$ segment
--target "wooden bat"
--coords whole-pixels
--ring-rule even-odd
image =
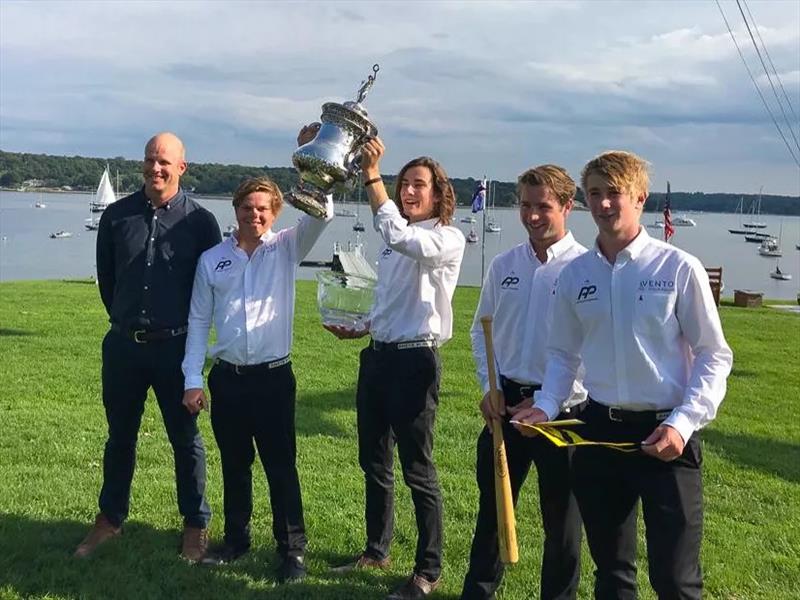
[[[495,496],[497,512],[497,525],[499,549],[501,560],[504,564],[515,564],[518,560],[518,551],[514,510],[502,425],[501,420],[494,420],[491,425],[493,439]],[[490,396],[495,407],[499,413],[501,400],[497,390],[495,365],[492,336],[492,316],[484,316],[480,318],[483,330],[490,388]]]

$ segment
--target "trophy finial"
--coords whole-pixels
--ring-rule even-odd
[[[380,68],[376,62],[372,67],[373,74],[368,76],[367,80],[361,82],[362,84],[358,92],[358,96],[356,102],[357,104],[361,104],[364,100],[369,92],[376,78],[376,76]]]

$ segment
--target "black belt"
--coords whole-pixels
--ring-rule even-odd
[[[502,375],[500,377],[501,385],[517,392],[520,398],[532,398],[535,391],[541,390],[541,384],[522,384],[515,381]]]
[[[609,421],[616,422],[638,424],[660,423],[670,416],[672,410],[655,411],[651,410],[640,411],[628,410],[617,407],[604,405],[595,401],[590,398],[587,404],[586,410],[587,414],[603,417]]]
[[[374,350],[378,351],[391,350],[404,350],[418,348],[436,348],[436,343],[434,339],[415,340],[392,343],[382,342],[372,339],[369,346]]]
[[[237,365],[220,359],[216,359],[214,365],[226,370],[231,371],[239,375],[254,374],[266,372],[281,366],[288,364],[291,360],[289,355],[273,361],[250,365]]]
[[[177,328],[156,330],[136,329],[123,330],[117,323],[112,323],[110,328],[113,331],[131,339],[137,343],[141,344],[156,341],[162,341],[187,334],[188,326],[182,326]]]

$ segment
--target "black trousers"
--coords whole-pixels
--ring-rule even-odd
[[[361,352],[357,396],[357,413],[360,465],[365,475],[366,493],[365,513],[367,536],[366,555],[379,560],[388,556],[393,532],[394,501],[393,449],[396,442],[405,483],[410,489],[415,512],[418,535],[414,572],[433,582],[439,578],[442,567],[442,499],[432,455],[433,447],[433,434],[441,371],[440,355],[434,348],[418,348],[401,350],[389,349],[375,350],[368,346]]]
[[[570,476],[571,449],[558,448],[541,436],[530,438],[524,437],[506,421],[503,428],[513,503],[516,507],[519,494],[529,472],[531,463],[535,463],[538,477],[539,498],[544,534],[544,544],[540,583],[540,598],[545,599],[574,599],[577,593],[580,575],[581,521],[577,503],[571,489]],[[478,439],[476,473],[479,492],[479,506],[476,526],[470,553],[470,562],[463,586],[461,598],[465,600],[485,600],[493,598],[503,576],[504,568],[499,556],[494,478],[494,455],[492,434],[488,427],[484,427]],[[503,391],[507,407],[523,401],[519,384],[503,379]],[[577,406],[558,418],[575,418],[581,409]]]
[[[699,559],[703,523],[702,460],[700,437],[697,431],[688,441],[681,456],[674,461],[664,462],[640,452],[625,453],[602,447],[577,448],[573,463],[574,487],[583,518],[590,550],[595,563],[595,598],[600,599],[628,600],[637,598],[636,576],[637,504],[641,500],[645,525],[650,582],[660,600],[679,599],[699,599],[702,595],[702,578]],[[592,405],[580,417],[588,424],[583,433],[588,439],[604,439],[612,441],[643,441],[659,423],[624,423],[609,421],[606,411],[599,410],[599,405]]]
[[[102,393],[108,426],[108,436],[104,452],[103,483],[99,499],[99,510],[117,527],[128,517],[131,485],[135,468],[137,439],[148,389],[154,390],[174,456],[178,506],[186,526],[206,527],[211,517],[211,511],[204,498],[206,478],[205,449],[196,423],[197,415],[191,415],[182,404],[184,378],[181,369],[186,336],[179,336],[165,340],[139,344],[119,333],[109,330],[102,343]]]
[[[224,490],[225,542],[238,549],[248,549],[251,541],[249,525],[253,510],[252,467],[255,457],[254,442],[268,481],[273,523],[272,528],[279,555],[298,557],[303,555],[307,543],[299,479],[296,464],[295,408],[296,382],[290,363],[273,369],[241,375],[216,365],[210,371],[208,381],[211,394],[211,422],[221,457]]]

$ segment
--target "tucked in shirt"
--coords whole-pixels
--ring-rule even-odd
[[[451,303],[457,282],[466,241],[462,232],[456,227],[439,224],[436,218],[410,224],[403,218],[394,202],[390,200],[381,206],[374,217],[374,227],[384,241],[378,260],[378,279],[375,302],[370,315],[370,332],[373,339],[383,342],[395,342],[419,339],[434,339],[439,346],[451,338],[453,317]]]
[[[236,234],[201,255],[194,283],[185,355],[182,367],[185,378],[184,389],[203,388],[203,369],[210,330],[213,322],[217,338],[209,353],[212,358],[218,358],[237,365],[253,365],[272,361],[289,355],[292,344],[296,272],[300,261],[307,255],[333,215],[332,200],[328,198],[328,217],[324,220],[304,215],[296,226],[274,232],[270,230],[261,237],[261,243],[249,257],[239,246]]]
[[[548,361],[543,388],[536,398],[536,405],[552,419],[569,393],[571,383],[582,357],[585,368],[584,384],[591,398],[602,404],[632,410],[672,410],[664,424],[673,426],[686,441],[693,432],[713,420],[726,393],[726,380],[732,365],[732,353],[724,337],[718,313],[704,268],[697,258],[673,246],[651,238],[642,228],[639,235],[617,255],[615,263],[611,265],[597,247],[574,260],[562,270],[558,281],[551,334],[548,345]]]
[[[108,206],[101,217],[97,235],[96,256],[99,291],[111,321],[123,329],[144,329],[153,330],[182,327],[187,323],[193,280],[198,259],[203,252],[220,241],[221,237],[217,221],[213,215],[190,198],[181,190],[165,204],[158,208],[153,208],[143,189]]]
[[[551,327],[552,307],[559,273],[569,262],[587,250],[568,232],[565,237],[547,248],[547,262],[543,263],[537,258],[529,240],[495,257],[489,265],[471,329],[472,350],[480,385],[484,393],[489,391],[489,384],[484,333],[480,318],[487,315],[492,316],[492,339],[497,373],[524,385],[541,384],[544,379],[546,363],[546,346]],[[586,393],[580,381],[576,379],[567,405],[573,405],[586,400]]]

